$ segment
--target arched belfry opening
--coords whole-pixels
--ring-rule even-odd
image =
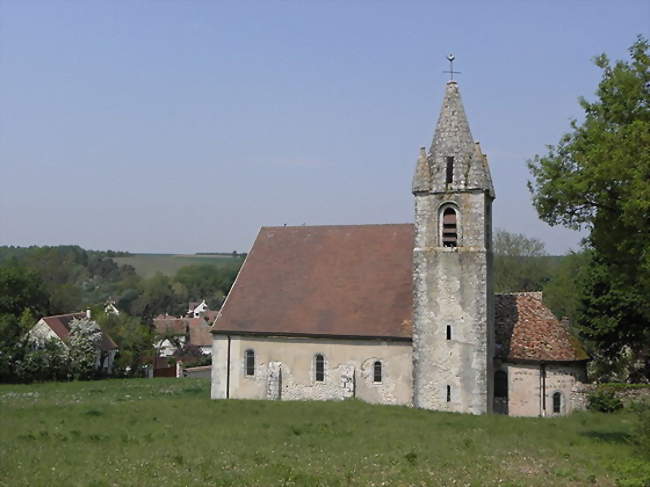
[[[441,242],[444,247],[458,247],[458,212],[453,206],[449,205],[443,208],[441,216],[442,221],[441,230]]]

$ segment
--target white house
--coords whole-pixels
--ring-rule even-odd
[[[80,312],[42,317],[28,333],[29,338],[34,341],[43,342],[50,339],[59,339],[67,348],[67,341],[70,334],[70,323],[75,319],[90,319],[90,310],[84,312]],[[111,371],[118,348],[114,341],[107,334],[102,331],[100,340],[97,346],[96,361],[96,367],[105,370],[107,373]]]

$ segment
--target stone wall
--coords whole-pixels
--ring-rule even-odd
[[[586,378],[585,364],[545,364],[546,381],[543,380],[542,364],[510,364],[506,363],[500,365],[498,369],[507,372],[508,382],[508,414],[514,416],[542,416],[565,415],[579,409],[584,409],[584,401],[581,394]],[[559,414],[553,411],[553,397],[554,393],[559,393],[561,398]],[[545,388],[545,395],[541,394]]]
[[[492,361],[494,346],[494,335],[490,248],[486,238],[490,224],[486,210],[489,205],[486,194],[480,190],[456,193],[416,195],[416,236],[414,254],[414,328],[413,332],[414,388],[414,405],[422,408],[479,414],[490,412],[492,407]],[[440,220],[441,208],[451,203],[457,210],[459,246],[455,247],[443,247],[440,238]],[[447,326],[451,327],[451,339],[447,339]]]
[[[373,403],[409,405],[411,401],[412,356],[410,343],[396,341],[271,337],[246,337],[232,336],[230,342],[230,369],[229,398],[300,400],[334,400],[354,397]],[[228,338],[222,335],[215,335],[213,345],[213,372],[212,398],[226,398],[228,366]],[[255,373],[251,376],[246,375],[245,364],[245,351],[251,349],[255,354]],[[322,382],[315,380],[315,354],[322,354],[324,358],[324,378]],[[373,379],[374,365],[376,361],[382,362],[382,381],[376,384]]]

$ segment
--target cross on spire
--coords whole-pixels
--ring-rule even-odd
[[[453,53],[449,53],[451,54],[448,54],[447,59],[449,61],[450,65],[450,70],[448,71],[442,71],[445,73],[449,73],[450,75],[450,80],[454,81],[454,74],[462,74],[461,72],[455,71],[454,72],[453,66],[453,62],[455,59],[455,57]]]

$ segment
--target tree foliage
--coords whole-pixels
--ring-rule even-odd
[[[648,40],[640,36],[629,50],[631,60],[612,63],[605,54],[595,57],[595,64],[603,71],[594,102],[580,98],[580,104],[584,111],[584,122],[571,122],[571,132],[564,135],[556,146],[549,146],[547,155],[536,156],[528,162],[533,179],[529,184],[535,206],[541,218],[551,225],[562,225],[572,228],[585,228],[590,232],[585,243],[589,250],[589,262],[581,276],[579,305],[576,313],[579,326],[598,352],[611,358],[629,346],[645,364],[647,377],[650,370],[648,359],[650,316],[650,194],[650,63]]]
[[[543,242],[537,239],[527,237],[522,234],[508,232],[498,228],[494,236],[494,243],[495,291],[500,293],[524,291],[537,291],[542,290],[544,284],[549,278],[549,269],[547,265],[546,254]]]
[[[71,370],[75,378],[82,379],[88,379],[94,377],[96,373],[96,364],[98,357],[98,345],[101,339],[101,329],[95,321],[83,318],[84,319],[74,319],[69,323],[70,331],[68,343],[70,351]]]
[[[140,376],[144,374],[144,365],[150,362],[153,355],[153,337],[151,328],[143,323],[140,319],[122,312],[118,315],[101,313],[97,320],[102,329],[114,340],[118,347],[118,352],[114,364],[112,374],[116,376],[129,377]]]

